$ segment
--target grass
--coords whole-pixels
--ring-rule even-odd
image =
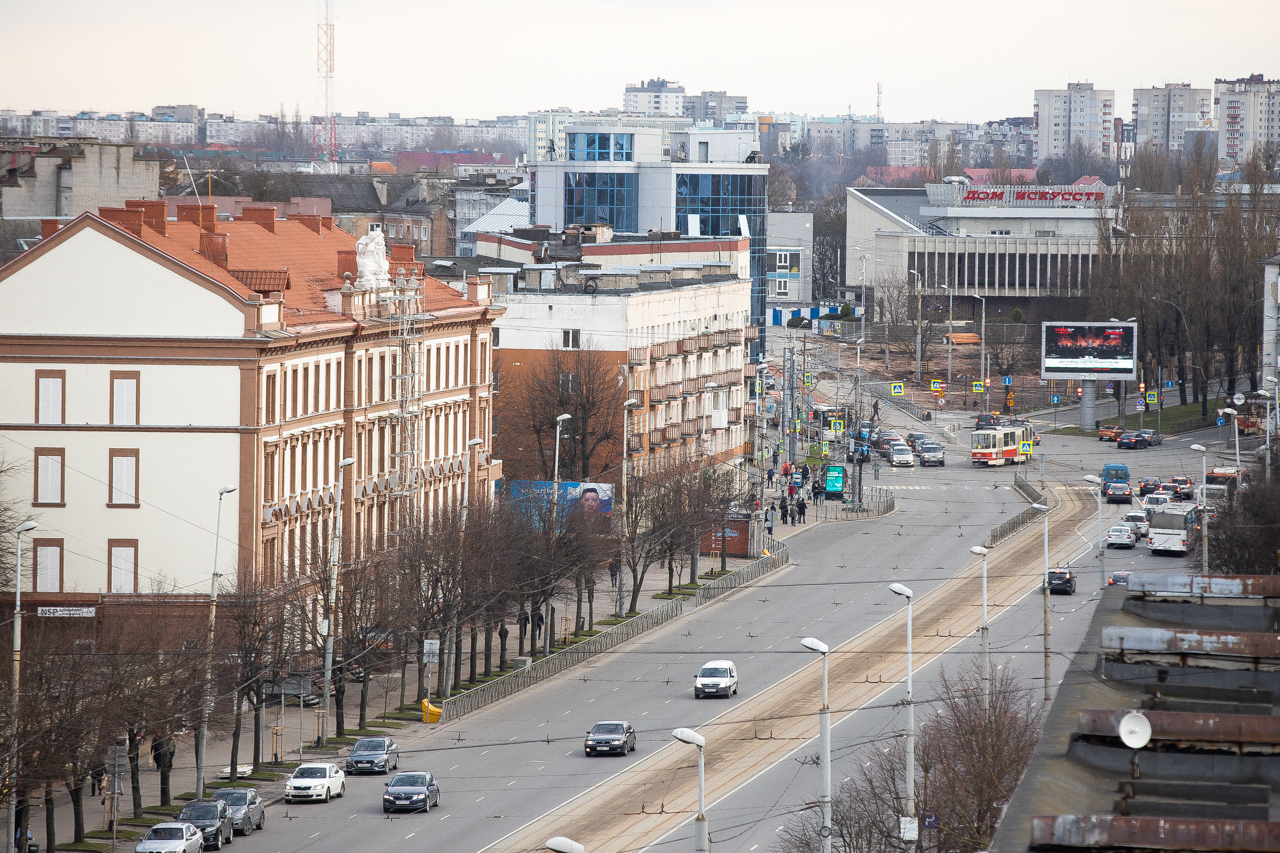
[[[127,841],[136,839],[144,833],[138,831],[118,828],[116,838]],[[92,830],[85,833],[86,838],[103,839],[111,840],[113,834],[108,830]],[[63,845],[59,844],[59,849],[63,849]]]
[[[172,817],[178,815],[183,809],[185,804],[175,804],[169,806],[155,805],[143,807],[144,814],[148,813],[168,816]],[[193,800],[197,798],[194,792],[185,792],[177,796],[177,799],[186,800]]]
[[[144,816],[140,818],[126,817],[119,818],[119,824],[125,826],[132,826],[148,828],[162,822],[166,822],[164,818],[152,817]]]
[[[1201,403],[1196,402],[1183,405],[1166,406],[1158,418],[1162,427],[1181,421],[1198,419],[1202,417]],[[1077,426],[1066,425],[1047,431],[1047,434],[1087,437],[1097,439],[1097,431],[1093,429],[1081,429]],[[1157,411],[1147,411],[1142,420],[1142,428],[1156,429],[1157,421]],[[1139,419],[1136,413],[1127,413],[1124,420],[1125,428],[1136,431],[1139,427]],[[1209,400],[1209,415],[1211,419],[1216,416],[1216,407],[1225,406],[1225,398]],[[1117,425],[1119,422],[1115,415],[1101,419],[1103,425]]]
[[[112,846],[108,843],[96,843],[85,841],[87,842],[61,842],[57,844],[57,850],[62,851],[88,851],[92,853],[109,850]]]
[[[653,598],[661,600],[674,600],[676,599],[687,600],[693,593],[682,593],[678,592],[672,593],[661,592],[653,595]]]

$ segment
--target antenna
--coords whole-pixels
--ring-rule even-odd
[[[882,83],[878,82],[877,85],[876,112],[877,122],[883,122],[882,109]]]
[[[316,161],[317,150],[321,153],[323,159],[333,164],[329,170],[336,172],[338,159],[336,121],[332,109],[335,98],[334,85],[334,55],[335,47],[333,13],[333,0],[324,0],[324,20],[318,25],[317,38],[317,60],[318,84],[322,91],[323,114],[319,123],[313,122],[312,161]]]

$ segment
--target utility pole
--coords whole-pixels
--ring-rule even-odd
[[[917,300],[916,329],[915,370],[914,378],[918,384],[921,380],[922,330],[922,278],[916,270],[908,270],[909,274],[914,275],[916,279]]]

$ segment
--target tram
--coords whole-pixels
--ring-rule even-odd
[[[1027,461],[1031,457],[1021,453],[1022,443],[1032,443],[1034,436],[1034,430],[1029,424],[988,427],[976,430],[972,433],[971,448],[971,461],[974,466],[996,466],[1008,464],[1017,464]]]

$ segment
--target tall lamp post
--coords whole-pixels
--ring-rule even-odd
[[[1104,485],[1102,479],[1096,475],[1084,475],[1083,479],[1097,487],[1095,494],[1098,507],[1097,519],[1098,523],[1098,554],[1100,578],[1100,589],[1107,585],[1105,561],[1106,544],[1104,539],[1103,512],[1103,495]]]
[[[953,305],[954,291],[946,284],[939,285],[948,292],[948,328],[947,332],[948,350],[948,365],[947,382],[949,387],[952,380],[952,362],[953,340],[954,331],[953,324]]]
[[[1202,462],[1202,475],[1200,489],[1200,504],[1202,508],[1202,545],[1201,568],[1204,574],[1208,574],[1209,526],[1209,515],[1207,501],[1207,448],[1200,444],[1192,444],[1189,449],[1200,453]]]
[[[802,646],[822,655],[822,705],[819,712],[821,765],[819,792],[819,802],[822,818],[822,826],[820,830],[821,853],[830,853],[832,830],[832,797],[830,764],[831,756],[830,723],[830,710],[828,696],[828,658],[829,646],[813,637],[807,637],[801,640]]]
[[[1238,471],[1240,466],[1239,443],[1239,435],[1238,428],[1237,411],[1232,408],[1225,408],[1221,410],[1222,414],[1229,415],[1231,419],[1233,428],[1235,447],[1235,465]]]
[[[908,272],[916,277],[917,303],[916,330],[915,375],[915,381],[920,383],[921,375],[922,322],[922,276],[915,270],[911,268]]]
[[[560,480],[559,473],[560,438],[562,425],[573,417],[570,413],[564,413],[556,417],[556,427],[553,474],[552,509],[552,518],[551,522],[553,532],[558,530],[559,523],[558,506],[559,484]],[[550,637],[552,629],[551,620],[551,589],[547,590],[547,598],[544,604],[544,623],[543,650],[544,658],[549,655],[550,647]]]
[[[695,853],[710,853],[709,824],[705,814],[704,797],[704,756],[705,738],[692,729],[683,727],[673,730],[672,735],[677,741],[696,746],[698,750],[698,813],[695,819]]]
[[[220,577],[219,564],[220,524],[221,520],[222,500],[224,496],[237,490],[236,485],[227,485],[219,488],[215,533],[214,564],[211,580],[209,613],[207,631],[207,644],[204,695],[201,712],[201,722],[198,734],[197,751],[197,769],[196,792],[198,799],[204,796],[207,762],[206,758],[207,730],[213,699],[212,692],[212,669],[214,648],[218,581]]]
[[[900,838],[905,841],[916,841],[918,837],[918,825],[914,783],[915,763],[914,743],[915,737],[914,712],[912,685],[912,604],[913,590],[900,583],[889,584],[890,591],[905,598],[907,602],[907,629],[906,633],[907,645],[906,702],[908,718],[908,727],[906,749],[906,807],[907,815],[900,817]]]
[[[983,712],[990,712],[990,678],[989,635],[987,597],[987,557],[989,550],[982,546],[972,546],[970,552],[982,558],[982,622],[980,632],[983,658],[982,671],[983,695]]]
[[[1050,613],[1049,596],[1048,519],[1049,508],[1041,504],[1033,504],[1032,508],[1041,511],[1043,520],[1043,545],[1044,563],[1042,588],[1043,610],[1044,659],[1044,698],[1047,703],[1050,697]]]
[[[321,738],[327,738],[330,715],[333,654],[333,638],[336,626],[336,597],[339,573],[341,542],[341,522],[344,509],[344,480],[345,470],[355,464],[355,457],[345,457],[338,464],[337,505],[329,556],[330,570],[327,611],[327,617],[321,625],[325,640],[324,673],[323,689],[324,697],[324,716]]]
[[[620,490],[619,541],[619,556],[621,560],[625,546],[627,534],[627,518],[626,511],[628,472],[629,438],[630,440],[629,416],[632,411],[640,406],[639,400],[630,397],[624,403],[624,436]],[[624,583],[625,573],[621,570],[625,567],[620,564],[618,574],[617,597],[617,618],[624,618]]]
[[[1273,433],[1270,399],[1268,394],[1267,441],[1267,451],[1265,457],[1265,467],[1267,480],[1270,481],[1271,459],[1271,446],[1273,439]],[[1280,380],[1275,376],[1264,377],[1264,382],[1271,383],[1275,386],[1275,417],[1280,421]]]
[[[979,374],[983,381],[984,401],[984,410],[989,410],[989,377],[986,365],[985,350],[985,298],[974,294],[974,298],[979,300],[982,306],[981,311],[980,342],[980,357]]]
[[[16,800],[14,783],[16,776],[21,653],[21,600],[22,578],[22,535],[36,529],[39,525],[34,521],[26,521],[15,528],[16,551],[15,562],[15,603],[14,607],[11,676],[9,748],[6,771],[8,792],[7,827],[5,850],[12,853],[16,840]]]

